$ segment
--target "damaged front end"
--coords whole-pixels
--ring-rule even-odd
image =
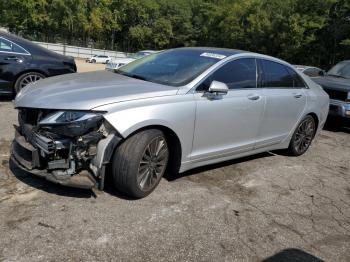
[[[16,133],[15,138],[12,144],[11,160],[20,167],[33,174],[44,177],[53,182],[68,186],[83,188],[96,188],[103,189],[104,185],[105,167],[109,162],[115,148],[121,139],[121,137],[115,130],[103,117],[103,112],[50,110],[43,109],[19,108],[19,126],[16,126]]]

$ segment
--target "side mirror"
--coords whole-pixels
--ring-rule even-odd
[[[215,93],[215,95],[225,95],[227,94],[229,89],[227,85],[224,83],[217,81],[212,81],[212,82],[208,90],[209,93]]]
[[[325,76],[325,72],[326,71],[323,70],[319,71],[319,76]]]

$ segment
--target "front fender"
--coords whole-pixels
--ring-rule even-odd
[[[182,152],[182,161],[186,161],[191,153],[194,128],[195,114],[195,102],[192,94],[188,94],[184,95],[180,95],[160,97],[139,100],[135,100],[112,104],[99,107],[96,109],[109,112],[103,116],[117,131],[123,138],[126,138],[133,133],[146,127],[155,126],[162,126],[171,129],[178,137],[181,144]]]

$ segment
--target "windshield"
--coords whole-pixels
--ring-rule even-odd
[[[181,86],[187,84],[211,66],[225,57],[224,55],[208,53],[201,50],[191,49],[174,49],[150,55],[130,63],[117,70],[117,73],[143,80],[173,86]]]
[[[346,78],[350,79],[350,61],[344,61],[337,64],[332,68],[329,70],[327,74],[331,76],[342,77],[342,78]]]

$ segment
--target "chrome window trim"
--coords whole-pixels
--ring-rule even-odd
[[[197,93],[196,88],[203,82],[206,77],[219,68],[225,64],[231,61],[242,58],[252,58],[256,59],[257,64],[258,63],[258,59],[262,59],[278,63],[289,68],[295,72],[301,78],[305,85],[305,87],[293,87],[293,89],[310,89],[310,88],[302,76],[302,72],[300,72],[290,64],[280,59],[269,56],[251,52],[247,52],[236,54],[231,55],[219,61],[207,69],[189,83],[185,85],[179,87],[177,94],[193,94]],[[262,88],[261,86],[257,89]]]
[[[0,51],[0,53],[18,54],[21,55],[30,55],[28,56],[32,55],[24,48],[18,44],[4,37],[0,36],[0,39],[2,39],[11,43],[19,47],[25,51],[26,53],[13,52],[9,51]]]

